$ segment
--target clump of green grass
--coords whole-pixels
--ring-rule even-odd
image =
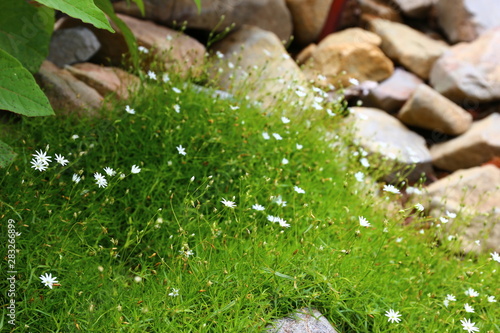
[[[399,194],[379,193],[379,188],[359,179],[371,172],[358,163],[365,153],[357,147],[346,147],[344,138],[337,135],[343,122],[323,111],[292,113],[284,102],[274,108],[282,111],[269,114],[243,99],[221,99],[170,74],[170,81],[146,79],[141,91],[125,104],[116,103],[98,119],[51,118],[23,119],[9,126],[14,134],[2,139],[14,147],[20,156],[8,169],[0,171],[0,224],[6,229],[6,220],[14,218],[19,235],[16,239],[17,300],[16,327],[1,321],[0,326],[14,331],[47,332],[83,331],[88,332],[261,332],[274,319],[306,306],[318,308],[341,332],[462,332],[461,320],[470,319],[482,332],[499,330],[500,311],[490,296],[499,296],[498,263],[486,256],[457,256],[439,241],[437,228],[423,229],[426,220],[411,208],[399,212],[387,209],[387,201],[397,201]],[[35,170],[30,163],[36,153],[53,156],[45,171]],[[40,275],[51,273],[58,281],[50,288],[41,284]],[[399,312],[401,321],[389,322],[385,315],[390,309]],[[65,167],[54,161],[56,153],[70,161]],[[406,217],[414,216],[413,224],[404,227]],[[474,313],[465,312],[465,302],[474,308]],[[456,301],[444,302],[448,294],[454,294]],[[464,293],[471,287],[479,296]],[[101,174],[99,187],[95,174]]]

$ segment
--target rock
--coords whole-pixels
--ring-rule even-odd
[[[399,168],[402,168],[415,165],[415,169],[408,176],[409,180],[418,180],[422,173],[431,173],[431,156],[424,138],[405,127],[399,120],[382,110],[372,108],[356,107],[352,107],[353,115],[347,119],[353,120],[355,140],[370,153],[375,154],[394,161]],[[388,175],[388,179],[393,178],[392,175]]]
[[[393,113],[399,110],[408,99],[419,84],[423,83],[423,81],[415,75],[400,68],[396,68],[392,76],[382,82],[376,87],[370,91],[366,98],[362,99],[365,106],[378,108],[386,111],[390,113]]]
[[[420,201],[428,211],[430,216],[437,217],[446,217],[446,211],[458,214],[456,219],[447,219],[451,222],[440,225],[455,232],[463,242],[462,249],[467,252],[485,250],[500,250],[500,190],[498,186],[500,182],[500,169],[492,165],[487,165],[464,170],[460,170],[429,185],[421,196],[411,199]],[[473,242],[481,239],[481,248]]]
[[[62,111],[66,113],[74,112],[80,115],[86,113],[90,115],[96,115],[98,110],[102,105],[103,97],[95,90],[76,78],[68,71],[64,69],[60,69],[49,61],[45,60],[42,64],[39,71],[35,76],[37,81],[47,96],[54,110],[58,111]]]
[[[407,125],[415,126],[431,130],[435,130],[442,133],[452,135],[458,135],[462,134],[468,130],[472,123],[472,116],[460,107],[441,95],[433,89],[425,84],[421,84],[416,89],[410,99],[404,105],[398,114],[398,118]]]
[[[145,10],[145,16],[143,17],[135,4],[128,4],[129,1],[120,1],[114,4],[114,8],[118,12],[141,18],[151,20],[163,25],[170,26],[175,26],[174,21],[178,25],[185,22],[188,28],[199,29],[209,31],[215,30],[219,33],[234,23],[236,28],[246,25],[253,25],[272,32],[276,34],[280,40],[288,40],[292,34],[292,18],[284,0],[202,0],[202,12],[200,14],[193,0],[144,0]]]
[[[312,333],[338,333],[328,321],[319,311],[314,309],[305,308],[297,311],[293,315],[281,319],[275,320],[272,326],[267,328],[266,332],[273,333],[301,333],[305,332]]]
[[[438,0],[436,4],[436,11],[439,24],[451,43],[463,42],[468,42],[472,41],[489,29],[500,26],[498,18],[500,15],[500,3],[495,0]]]
[[[379,0],[359,0],[360,9],[363,15],[370,15],[370,16],[397,22],[402,22],[402,19],[399,13],[399,11],[392,6]]]
[[[196,40],[182,33],[156,24],[150,21],[141,20],[119,14],[118,17],[122,19],[128,26],[136,38],[139,45],[153,51],[149,53],[151,57],[145,60],[151,62],[155,56],[161,59],[161,64],[166,69],[177,70],[180,75],[187,75],[188,71],[194,75],[198,74],[200,66],[204,65],[205,55],[205,47]],[[59,24],[61,28],[65,28],[83,25],[88,28],[91,29],[101,43],[101,48],[94,58],[96,62],[117,66],[122,66],[129,51],[123,35],[114,24],[110,22],[116,33],[111,33],[107,30],[99,29],[75,19],[66,16]]]
[[[472,43],[460,43],[450,48],[434,65],[430,74],[430,82],[434,89],[455,102],[465,104],[474,104],[484,102],[488,102],[500,99],[500,59],[498,55],[500,52],[500,28],[496,28],[484,34]]]
[[[89,60],[99,49],[101,45],[92,31],[84,27],[77,27],[73,28],[59,30],[55,30],[50,41],[49,54],[47,59],[59,67]]]
[[[331,34],[321,41],[317,47],[312,53],[310,58],[303,69],[307,77],[311,80],[315,80],[319,74],[323,75],[327,77],[327,83],[336,85],[340,82],[344,87],[350,85],[349,79],[354,78],[360,81],[380,81],[389,77],[393,71],[393,64],[382,52],[377,45],[380,41],[376,35],[362,30],[358,28],[354,28],[337,33]]]
[[[399,7],[403,14],[413,18],[422,18],[426,17],[433,6],[438,0],[393,0],[395,4]],[[454,11],[450,11],[449,13]]]
[[[67,70],[77,78],[93,88],[103,96],[105,96],[114,92],[119,99],[125,100],[129,98],[129,93],[137,91],[140,85],[140,79],[134,75],[130,74],[119,68],[113,67],[105,67],[90,63],[82,63],[66,67]]]
[[[478,166],[490,160],[496,156],[500,156],[500,114],[494,113],[481,120],[474,122],[469,130],[464,134],[452,140],[434,145],[430,149],[434,165],[442,169],[450,171]]]
[[[401,64],[406,68],[423,79],[428,79],[431,68],[434,63],[448,48],[446,44],[440,41],[433,40],[424,34],[405,25],[398,23],[380,19],[370,20],[370,30],[379,35],[382,39],[381,48],[388,57]]]
[[[333,0],[286,0],[286,4],[288,7],[292,16],[293,26],[293,32],[295,39],[299,44],[304,45],[317,41],[318,38],[322,30],[329,13]]]
[[[299,53],[296,58],[296,61],[298,65],[302,65],[304,64],[311,58],[312,54],[317,47],[317,45],[313,43],[311,44],[310,44]]]
[[[212,78],[222,90],[232,93],[240,91],[248,91],[248,97],[265,104],[263,106],[271,106],[277,95],[291,93],[290,96],[295,96],[296,86],[302,87],[307,90],[308,83],[299,67],[288,54],[280,40],[274,33],[252,26],[244,26],[214,45],[213,50],[225,55],[220,64],[212,67]]]

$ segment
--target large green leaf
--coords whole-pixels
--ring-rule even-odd
[[[201,13],[201,7],[202,9],[201,4],[201,0],[194,0],[195,3],[197,7],[198,11],[198,13]]]
[[[100,29],[105,29],[114,32],[106,17],[102,11],[96,6],[93,0],[36,0],[36,1],[49,7],[54,9],[59,10],[75,18],[78,18],[84,22],[89,23]]]
[[[4,143],[5,142],[0,141],[0,168],[5,168],[12,163],[17,155],[12,149],[11,147]]]
[[[0,48],[7,52],[16,58],[29,70],[33,73],[37,72],[41,64],[48,54],[50,39],[54,23],[54,12],[51,8],[41,7],[36,8],[25,1],[13,0],[0,0]]]
[[[115,14],[114,9],[109,0],[95,0],[96,5],[109,17],[122,33],[128,46],[130,55],[132,59],[134,65],[137,69],[139,62],[139,56],[137,46],[137,42],[135,37],[132,32],[124,22]]]
[[[27,69],[23,67],[21,63],[8,53],[0,49],[0,109],[8,110],[20,114],[28,116],[43,116],[54,115],[54,112],[47,98],[37,84],[33,76]]]
[[[145,9],[144,5],[143,0],[132,0],[137,6],[139,9],[143,17],[145,14]]]

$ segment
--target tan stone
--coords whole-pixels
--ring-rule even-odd
[[[360,81],[381,81],[391,76],[394,68],[392,63],[376,45],[380,43],[380,39],[374,34],[358,28],[354,28],[327,36],[317,47],[313,52],[303,71],[310,80],[315,80],[319,74],[326,76],[327,82],[336,86],[339,82],[344,86],[350,86],[349,79],[354,78]]]
[[[229,0],[203,0],[200,14],[193,0],[144,0],[145,10],[145,17],[142,16],[136,5],[129,1],[120,1],[114,4],[116,12],[127,14],[139,18],[151,20],[167,26],[173,27],[175,21],[178,26],[184,23],[190,28],[221,32],[233,25],[236,29],[244,25],[253,25],[272,32],[276,34],[280,40],[288,40],[292,34],[292,20],[290,12],[286,5],[285,0],[247,0],[243,1]]]
[[[434,63],[449,47],[443,42],[434,40],[424,34],[405,25],[398,23],[380,19],[370,20],[370,30],[379,35],[382,39],[382,43],[381,48],[386,55],[423,79],[428,79],[431,68]]]
[[[495,28],[485,33],[480,37],[471,43],[461,43],[453,46],[440,58],[435,63],[430,74],[430,84],[440,93],[450,99],[458,103],[465,104],[472,104],[495,101],[500,99],[500,28]]]
[[[402,18],[397,9],[379,0],[359,0],[360,9],[363,15],[368,15],[379,18],[397,22],[402,22]]]
[[[413,202],[421,202],[428,211],[430,216],[437,217],[447,217],[446,211],[457,214],[457,218],[448,218],[449,222],[445,224],[441,223],[442,228],[457,235],[462,242],[462,251],[500,250],[500,169],[492,165],[487,165],[458,171],[433,183],[427,187],[422,195],[412,199]],[[481,240],[481,246],[476,245],[475,240]]]
[[[140,79],[134,75],[130,74],[119,68],[113,67],[105,67],[90,63],[81,63],[71,66],[67,66],[66,69],[77,78],[96,90],[103,96],[113,93],[115,93],[117,98],[125,100],[129,98],[129,93],[137,91],[140,85]]]
[[[68,71],[64,69],[60,69],[52,63],[46,60],[42,64],[37,74],[35,74],[35,78],[48,98],[53,108],[56,112],[60,111],[67,114],[72,113],[92,115],[96,115],[98,109],[102,106],[103,98],[97,91],[81,81],[77,79]]]
[[[472,116],[456,104],[441,95],[433,89],[425,84],[421,84],[416,89],[408,101],[404,105],[398,114],[398,118],[407,125],[415,126],[451,135],[458,135],[462,134],[468,130],[472,123]]]
[[[438,22],[448,38],[452,43],[463,42],[469,42],[474,40],[486,31],[492,28],[500,26],[498,18],[500,15],[500,3],[495,0],[438,0],[436,4],[436,10]]]
[[[317,45],[313,43],[311,44],[310,44],[299,53],[296,58],[296,61],[298,65],[302,65],[306,63],[311,57],[314,51],[317,47]]]
[[[296,97],[295,91],[297,86],[303,87],[303,91],[307,90],[308,83],[304,75],[296,63],[289,55],[278,37],[271,32],[252,26],[244,26],[214,45],[213,50],[222,53],[224,57],[220,64],[212,67],[212,78],[221,89],[231,93],[244,92],[255,101],[261,102],[268,107],[273,105],[278,95]]]
[[[474,122],[469,130],[464,134],[456,138],[446,142],[437,144],[431,147],[431,153],[434,165],[442,169],[451,171],[478,166],[490,160],[496,156],[500,156],[500,114],[494,113],[484,119]]]
[[[317,41],[318,38],[322,30],[328,16],[333,0],[286,0],[286,3],[291,13],[294,28],[294,32],[293,32],[295,39],[299,44],[304,45]]]

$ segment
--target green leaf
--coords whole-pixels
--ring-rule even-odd
[[[143,0],[132,0],[137,6],[138,7],[140,11],[142,16],[145,16],[145,9],[144,5]]]
[[[17,155],[12,149],[11,147],[4,143],[5,142],[0,141],[0,168],[5,168],[13,162]]]
[[[35,7],[29,4],[25,1],[13,0],[2,0],[0,3],[0,48],[7,52],[20,61],[27,69],[33,73],[37,72],[41,64],[48,54],[50,39],[54,24],[54,10],[46,7]]]
[[[54,112],[47,98],[37,84],[33,76],[27,69],[23,67],[21,63],[8,53],[0,49],[0,109],[5,109],[20,114],[28,116],[43,116],[54,115]]]
[[[98,28],[103,29],[109,30],[111,32],[115,32],[104,14],[95,4],[93,0],[36,0],[36,1],[49,7],[63,12],[75,18],[82,20],[82,21],[93,25]]]
[[[109,17],[122,33],[129,49],[129,52],[133,62],[135,68],[138,68],[139,64],[139,56],[137,46],[137,42],[135,37],[132,32],[128,27],[115,13],[113,7],[109,1],[110,0],[95,0],[96,5]]]
[[[194,0],[195,3],[198,9],[198,12],[200,15],[202,7],[201,6],[201,0]]]

